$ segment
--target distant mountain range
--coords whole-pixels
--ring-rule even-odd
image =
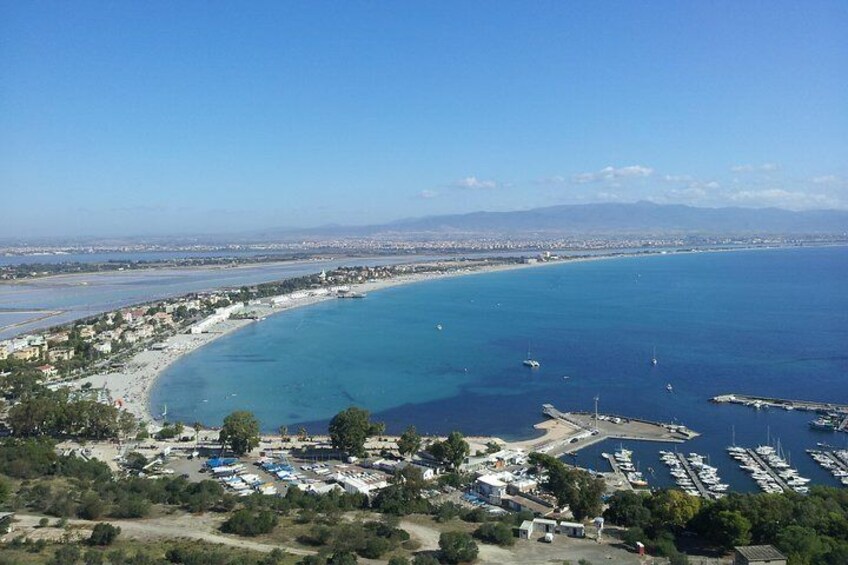
[[[681,205],[662,205],[649,202],[563,205],[510,212],[478,212],[404,219],[384,224],[364,226],[330,226],[301,230],[267,230],[252,234],[264,239],[288,238],[293,236],[318,237],[437,236],[445,237],[465,235],[508,234],[522,235],[637,234],[836,234],[848,233],[848,211],[832,210],[791,211],[775,208],[704,208]]]

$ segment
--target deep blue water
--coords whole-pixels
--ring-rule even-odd
[[[584,262],[428,282],[371,293],[366,300],[332,301],[269,318],[215,342],[174,364],[156,385],[152,402],[156,407],[167,401],[169,416],[216,426],[232,409],[252,409],[269,431],[283,424],[324,431],[327,419],[350,404],[367,407],[394,432],[413,422],[423,432],[442,433],[458,428],[467,434],[494,434],[505,438],[528,437],[541,417],[540,404],[550,402],[562,409],[591,410],[595,394],[600,396],[600,411],[684,423],[704,435],[679,449],[709,454],[723,477],[740,490],[755,486],[724,453],[735,425],[737,443],[752,446],[778,436],[801,472],[823,483],[836,484],[803,452],[820,440],[844,446],[847,437],[808,430],[811,414],[710,404],[710,396],[732,392],[848,403],[848,247],[667,255]],[[670,478],[656,455],[661,444],[629,442],[643,468],[654,467],[653,484],[668,484]],[[613,446],[601,445],[581,452],[578,463],[604,468],[598,453]],[[542,366],[533,372],[520,365],[529,347]],[[660,361],[654,368],[649,363],[653,346]],[[675,386],[672,395],[664,389],[667,382]]]

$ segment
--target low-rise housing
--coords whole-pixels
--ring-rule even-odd
[[[112,341],[106,341],[97,343],[92,346],[97,351],[102,354],[110,354],[112,351]]]
[[[11,357],[18,360],[26,361],[30,361],[38,359],[40,357],[41,351],[38,347],[28,346],[13,350]]]
[[[58,373],[57,369],[52,365],[46,364],[35,368],[40,372],[46,377],[52,377],[57,375]]]
[[[47,357],[50,362],[54,362],[67,361],[74,358],[75,354],[74,349],[68,348],[55,348],[57,349],[52,349],[47,352]]]

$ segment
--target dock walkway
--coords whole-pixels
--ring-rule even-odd
[[[603,457],[607,459],[611,466],[614,474],[621,480],[628,490],[634,491],[634,488],[618,465],[618,464],[613,455],[605,453],[604,452]]]
[[[689,477],[692,481],[699,493],[701,497],[707,499],[711,498],[711,494],[701,481],[696,472],[692,469],[684,455],[680,453],[676,453],[676,456],[680,462]]]
[[[747,448],[746,451],[777,483],[785,492],[793,492],[793,489],[773,470],[771,466],[764,461],[754,449]]]

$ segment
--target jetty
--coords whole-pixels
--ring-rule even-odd
[[[609,463],[612,469],[613,473],[620,482],[626,489],[631,491],[635,491],[634,487],[629,481],[626,475],[620,468],[618,464],[613,455],[607,453],[601,454]]]
[[[648,441],[681,443],[700,435],[682,425],[664,423],[616,415],[585,412],[565,412],[558,410],[553,404],[544,404],[541,409],[544,415],[572,428],[573,432],[558,442],[544,445],[542,449],[536,449],[555,456],[574,452],[587,446],[608,439]]]
[[[848,404],[841,404],[816,401],[787,399],[731,393],[716,396],[711,399],[711,402],[722,404],[721,403],[739,404],[756,408],[770,407],[781,408],[787,410],[796,410],[819,412],[823,413],[836,412],[848,415]]]
[[[707,499],[712,498],[711,494],[701,481],[698,475],[691,467],[685,456],[681,453],[677,453],[675,454],[681,465],[693,483],[699,494],[703,498]]]
[[[790,492],[794,490],[776,473],[772,467],[758,455],[754,449],[747,448],[746,451],[751,458],[786,492]]]

